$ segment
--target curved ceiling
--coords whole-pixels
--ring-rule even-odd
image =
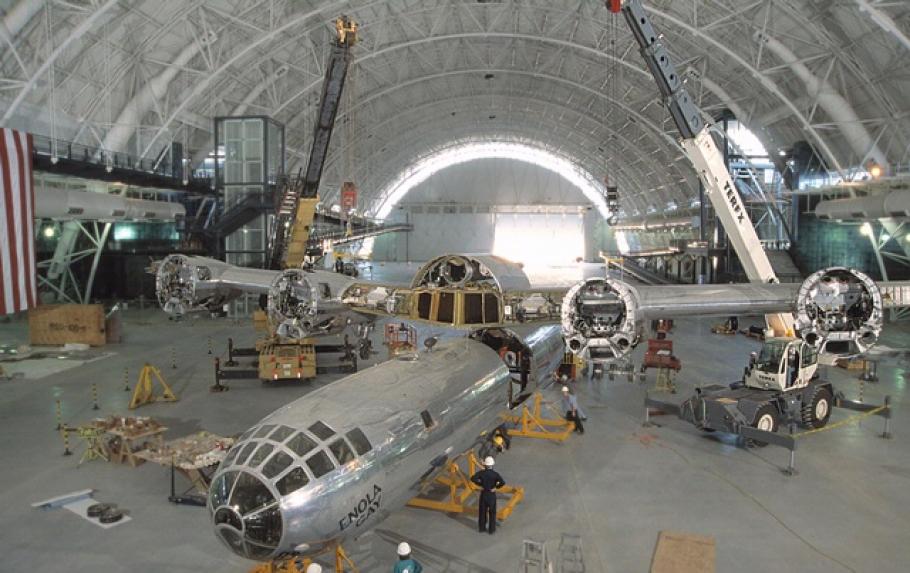
[[[695,176],[675,141],[676,133],[621,16],[614,19],[599,0],[362,0],[340,1],[296,0],[22,0],[0,4],[5,10],[0,35],[0,106],[3,124],[138,155],[155,155],[171,140],[179,141],[198,160],[211,145],[211,117],[221,114],[267,114],[286,124],[291,170],[306,159],[334,17],[344,12],[360,23],[360,34],[321,193],[330,202],[344,179],[356,180],[364,197],[373,198],[413,162],[462,140],[515,141],[570,157],[595,179],[608,175],[619,187],[623,208],[630,214],[686,203],[696,192]],[[758,134],[768,150],[787,149],[798,141],[807,141],[831,170],[848,170],[871,159],[885,164],[909,161],[910,131],[910,4],[869,0],[645,0],[646,5],[702,110],[712,116],[727,108]]]

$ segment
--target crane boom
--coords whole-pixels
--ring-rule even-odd
[[[640,48],[640,52],[664,99],[665,104],[681,136],[681,145],[703,184],[707,195],[748,277],[751,282],[779,282],[738,192],[710,131],[703,120],[699,109],[692,100],[677,72],[662,38],[655,30],[641,0],[626,0],[621,7],[624,18]],[[778,336],[793,335],[793,316],[788,314],[765,315],[768,325]],[[616,3],[608,2],[608,7],[614,12]]]
[[[276,216],[269,243],[268,268],[298,267],[303,261],[311,231],[315,207],[318,200],[318,191],[344,86],[351,60],[351,49],[357,40],[357,23],[344,15],[335,21],[336,37],[326,66],[321,99],[315,124],[312,145],[305,171],[293,181],[284,177],[279,190],[279,199],[276,206]]]

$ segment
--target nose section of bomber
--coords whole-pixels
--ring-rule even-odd
[[[273,555],[278,548],[283,532],[283,519],[278,500],[269,487],[257,477],[251,473],[243,471],[225,471],[219,473],[215,478],[210,489],[208,504],[214,525],[216,536],[238,555],[252,559],[265,559]]]

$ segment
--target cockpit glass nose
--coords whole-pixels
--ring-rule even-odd
[[[231,499],[231,503],[242,515],[246,515],[262,508],[275,501],[275,499],[264,484],[259,479],[248,473],[242,472],[237,480]]]
[[[282,515],[277,500],[266,485],[250,473],[244,472],[226,472],[215,479],[210,490],[210,498],[212,516],[218,536],[236,553],[247,558],[262,559],[269,557],[278,547],[283,531]]]

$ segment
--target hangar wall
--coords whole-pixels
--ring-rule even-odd
[[[562,213],[576,217],[581,213],[585,238],[584,259],[595,260],[603,242],[600,217],[580,190],[556,173],[538,165],[510,159],[490,158],[450,166],[439,171],[412,189],[388,217],[389,222],[406,222],[413,225],[413,232],[379,236],[374,243],[373,256],[376,261],[424,261],[438,255],[450,252],[480,253],[493,251],[497,213],[514,213],[519,217],[546,213],[551,227]]]

